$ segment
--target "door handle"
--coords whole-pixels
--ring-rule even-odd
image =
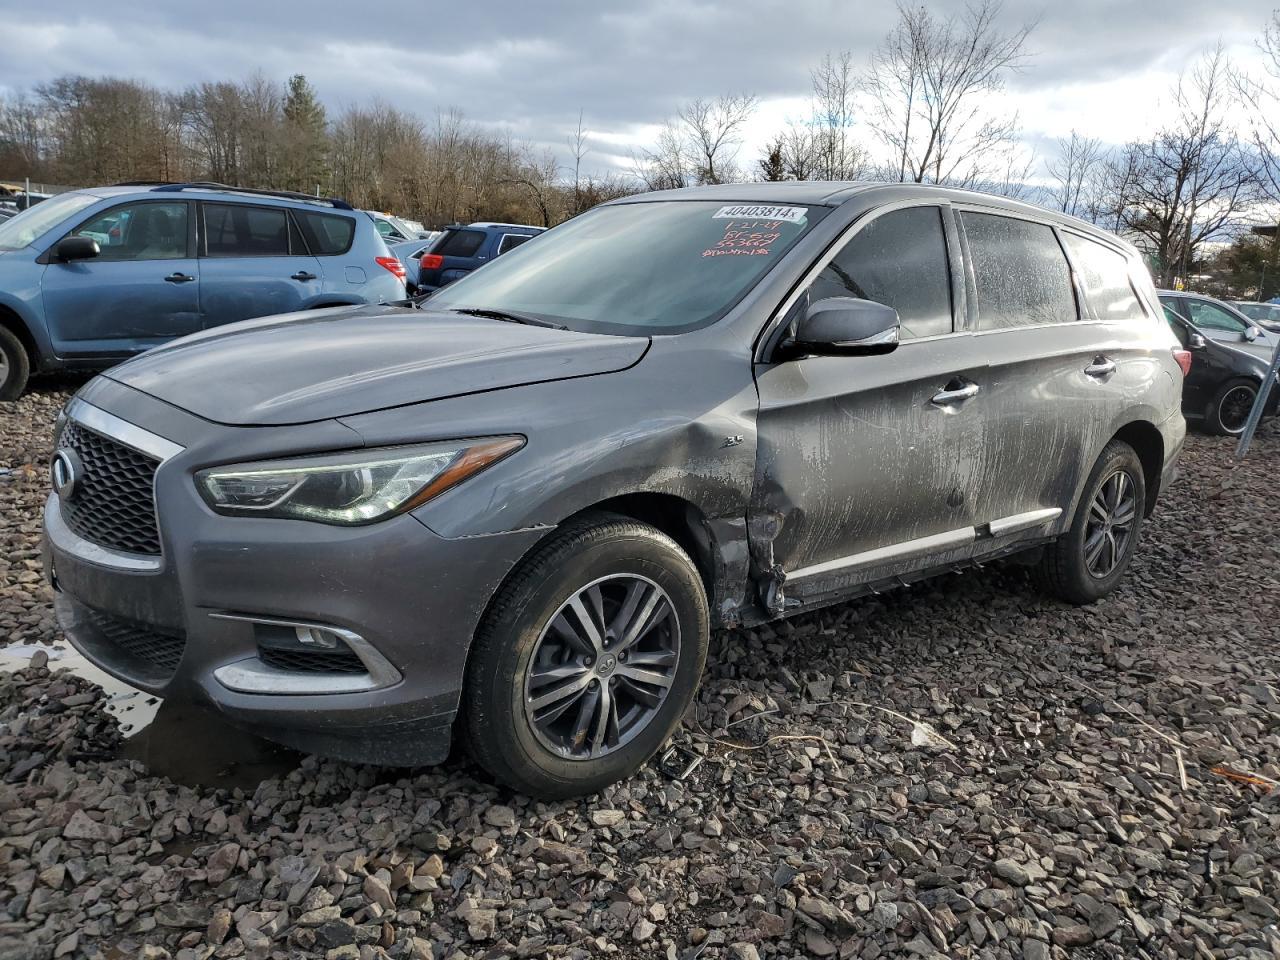
[[[1115,362],[1104,356],[1098,356],[1083,370],[1086,375],[1096,379],[1104,379],[1114,373],[1117,367]]]
[[[980,391],[980,386],[970,381],[966,381],[961,378],[956,378],[949,382],[946,387],[931,398],[931,402],[935,405],[945,407],[960,405],[976,396]]]
[[[316,275],[312,273],[304,271],[300,271],[291,275],[291,279],[302,282],[318,279]]]
[[[164,281],[177,284],[196,281],[196,277],[179,272],[174,272],[164,278]]]

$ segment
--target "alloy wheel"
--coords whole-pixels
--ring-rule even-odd
[[[1113,573],[1125,557],[1137,517],[1137,503],[1135,486],[1126,470],[1117,470],[1104,480],[1090,505],[1084,540],[1084,560],[1090,575],[1097,579],[1104,579]]]
[[[1223,429],[1232,434],[1241,432],[1244,428],[1255,399],[1256,394],[1251,387],[1241,384],[1227,391],[1222,397],[1219,407],[1219,420]]]
[[[525,672],[524,701],[526,719],[539,742],[561,757],[576,760],[592,760],[621,748],[643,730],[659,710],[675,679],[680,647],[680,625],[668,594],[654,582],[637,574],[620,574],[597,580],[575,592],[545,624]]]
[[[7,383],[10,374],[10,365],[8,357],[2,348],[0,350],[0,387]]]

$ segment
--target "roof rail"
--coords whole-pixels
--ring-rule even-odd
[[[320,197],[295,191],[269,190],[241,187],[206,181],[196,181],[181,183],[164,183],[153,186],[153,192],[180,192],[187,189],[219,191],[258,196],[265,196],[326,205],[342,210],[353,210],[350,204],[339,198]]]

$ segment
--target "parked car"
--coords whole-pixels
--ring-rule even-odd
[[[438,237],[442,235],[442,231],[426,231],[427,235],[419,239],[409,240],[396,243],[390,245],[391,252],[400,260],[406,271],[406,288],[409,295],[413,295],[417,292],[422,257]]]
[[[15,208],[9,208],[4,206],[0,206],[0,222],[10,219],[19,212]]]
[[[1162,296],[1166,320],[1181,343],[1190,353],[1191,363],[1183,384],[1183,412],[1188,419],[1199,421],[1211,432],[1223,435],[1237,435],[1243,432],[1259,391],[1269,371],[1272,355],[1270,347],[1246,342],[1228,343],[1205,336],[1184,314],[1175,308],[1180,301]],[[1272,388],[1264,416],[1274,416],[1280,403],[1280,389]]]
[[[0,224],[0,400],[19,396],[31,371],[104,367],[179,336],[244,319],[314,308],[395,301],[405,297],[404,268],[386,247],[370,221],[339,200],[321,200],[303,195],[196,184],[112,186],[61,194]]]
[[[1234,302],[1232,305],[1249,320],[1271,333],[1280,334],[1280,304],[1251,302]]]
[[[456,727],[474,755],[497,779],[537,797],[593,792],[639,768],[672,733],[696,692],[713,627],[755,624],[1025,550],[1049,593],[1080,605],[1111,593],[1125,573],[1145,520],[1173,474],[1186,429],[1179,407],[1186,353],[1162,318],[1154,289],[1133,248],[1081,221],[1001,198],[932,186],[796,183],[721,185],[630,197],[595,208],[438,292],[419,310],[394,306],[269,318],[185,338],[112,369],[81,389],[60,420],[44,522],[48,570],[60,622],[76,647],[107,671],[159,696],[211,701],[225,717],[293,746],[365,762],[405,765],[441,761]]]
[[[546,228],[525,225],[485,222],[479,222],[466,225],[455,225],[447,228],[427,253],[420,257],[419,292],[428,292],[449,284],[499,256],[512,250],[544,232]]]
[[[1159,296],[1162,304],[1172,309],[1208,338],[1230,344],[1254,344],[1273,349],[1278,339],[1275,334],[1268,333],[1232,305],[1205,295],[1179,291],[1159,290]]]
[[[374,223],[379,234],[388,245],[421,238],[426,232],[421,223],[406,221],[397,217],[372,211],[364,211]]]

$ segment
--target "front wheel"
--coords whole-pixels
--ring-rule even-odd
[[[0,325],[0,401],[15,400],[21,395],[27,383],[30,370],[30,359],[20,339],[8,328]]]
[[[1039,581],[1046,591],[1068,602],[1079,605],[1088,604],[1112,592],[1125,573],[1136,547],[1146,505],[1145,479],[1141,462],[1132,447],[1122,441],[1114,440],[1105,447],[1086,482],[1070,528],[1059,540],[1047,547],[1037,572]]]
[[[496,595],[478,631],[468,662],[462,721],[472,756],[496,779],[529,795],[549,799],[592,793],[635,772],[668,740],[694,695],[704,666],[709,637],[709,612],[701,578],[690,558],[672,539],[651,526],[625,518],[604,517],[566,529],[528,557]]]

